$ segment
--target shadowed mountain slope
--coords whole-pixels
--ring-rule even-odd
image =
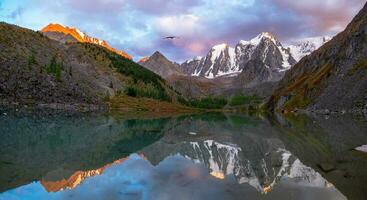
[[[286,74],[279,84],[268,103],[268,107],[273,110],[279,110],[290,111],[298,108],[303,109],[314,110],[349,111],[359,111],[367,108],[367,4],[364,7],[343,32],[340,33],[327,43],[310,55],[304,58],[290,70]]]

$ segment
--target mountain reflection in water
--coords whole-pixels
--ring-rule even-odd
[[[366,155],[350,149],[367,142],[365,119],[339,118],[325,120],[320,118],[311,118],[303,116],[287,119],[278,116],[269,118],[241,115],[205,114],[168,119],[140,120],[120,120],[106,116],[56,116],[44,118],[24,116],[9,116],[0,119],[1,145],[0,159],[1,163],[0,199],[228,199],[323,199],[366,199],[365,187],[367,169]]]
[[[108,164],[100,168],[92,170],[82,171],[78,171],[72,174],[69,178],[55,181],[51,181],[43,180],[40,181],[41,185],[45,188],[47,192],[57,192],[66,189],[73,189],[80,184],[86,179],[93,176],[101,175],[104,171],[106,169],[110,167],[114,164],[119,164],[125,161],[128,158],[123,158],[113,162],[112,164]]]

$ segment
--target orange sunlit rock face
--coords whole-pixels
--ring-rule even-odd
[[[214,172],[214,171],[210,173],[213,177],[220,179],[224,179],[225,177],[225,175],[221,172]]]
[[[72,189],[81,184],[86,178],[96,176],[101,174],[108,168],[114,164],[118,164],[122,163],[129,158],[127,157],[115,161],[104,166],[98,169],[91,170],[85,171],[77,171],[71,175],[68,179],[64,179],[57,181],[48,181],[42,180],[40,181],[41,185],[45,188],[47,192],[55,192],[60,191],[66,189]],[[140,153],[140,157],[144,159],[146,159],[144,155]]]
[[[78,185],[84,180],[89,177],[99,175],[103,172],[104,168],[101,168],[101,169],[86,171],[79,171],[75,172],[72,176],[67,179],[63,179],[59,181],[48,181],[42,180],[40,181],[41,185],[45,188],[47,192],[56,192],[65,189],[70,189],[74,188]]]
[[[147,61],[150,57],[148,56],[141,58],[138,63],[143,63]]]
[[[272,187],[270,186],[265,187],[263,188],[263,192],[266,194],[270,192],[272,189]]]
[[[79,42],[91,43],[99,45],[104,47],[111,51],[116,53],[128,59],[132,60],[132,57],[125,52],[120,50],[118,50],[110,46],[106,41],[91,37],[82,32],[75,28],[65,26],[58,24],[49,24],[40,31],[43,32],[55,32],[62,33],[66,35],[70,35],[74,38]]]

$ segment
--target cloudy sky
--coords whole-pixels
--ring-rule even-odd
[[[35,30],[38,30],[50,23],[60,23],[64,25],[76,27],[90,35],[107,41],[114,47],[125,50],[137,60],[143,56],[149,55],[158,50],[171,59],[177,61],[182,61],[197,55],[204,55],[214,45],[220,43],[226,43],[233,45],[242,39],[248,40],[254,37],[259,33],[265,31],[271,32],[284,42],[299,38],[324,35],[332,35],[342,30],[364,5],[367,0],[0,0],[0,20]],[[171,35],[180,36],[178,40],[163,40],[162,37]]]

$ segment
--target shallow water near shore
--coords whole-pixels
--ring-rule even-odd
[[[0,116],[0,199],[163,199],[349,199],[367,199],[367,153],[356,151],[356,147],[367,144],[367,122],[365,118],[348,116],[297,116],[291,117],[212,113],[157,119],[121,119],[106,115],[96,114],[66,115],[25,115],[8,113]]]

